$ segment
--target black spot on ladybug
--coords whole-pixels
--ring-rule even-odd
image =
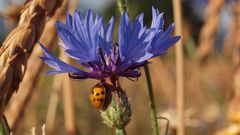
[[[94,91],[92,91],[92,96],[94,93]]]
[[[103,100],[104,99],[100,98],[100,101],[103,102]]]
[[[97,98],[97,101],[99,101],[99,98]]]
[[[101,91],[101,94],[104,95],[106,93],[103,91]]]
[[[95,96],[99,96],[100,94],[101,93],[96,93]]]
[[[95,98],[93,100],[95,103]]]

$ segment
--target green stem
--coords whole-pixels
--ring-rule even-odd
[[[127,5],[127,4],[126,0],[117,0],[118,9],[119,9],[121,16],[124,12],[128,12]],[[126,132],[124,127],[121,129],[116,128],[116,135],[126,135]]]
[[[149,95],[150,101],[150,108],[151,120],[153,131],[153,135],[159,135],[158,126],[157,120],[156,109],[154,99],[153,87],[152,86],[151,78],[148,65],[147,64],[144,66],[147,82]]]
[[[126,0],[117,0],[117,3],[121,16],[125,10],[126,13],[128,11],[127,8],[127,4]]]
[[[126,135],[126,132],[124,128],[122,129],[117,129],[116,127],[116,134],[114,135]]]

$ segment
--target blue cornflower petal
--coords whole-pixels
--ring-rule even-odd
[[[99,34],[100,36],[99,45],[100,49],[101,47],[106,56],[109,56],[111,52],[112,48],[113,31],[114,25],[114,18],[112,17],[109,22],[107,26],[108,27],[104,27],[104,24],[102,20],[100,21],[102,21],[101,24],[101,30]]]
[[[97,53],[97,51],[99,43],[99,31],[101,26],[103,22],[98,20],[100,18],[96,18],[94,23],[93,14],[90,10],[86,13],[85,17],[76,11],[73,16],[68,15],[67,20],[67,24],[66,25],[60,22],[57,22],[56,25],[58,33],[63,42],[64,42],[66,50],[65,51],[68,56],[72,58],[77,59],[79,63],[83,63],[90,62],[98,64],[100,63]]]
[[[153,50],[151,52],[155,55],[152,57],[155,57],[166,53],[169,47],[170,47],[175,44],[175,43],[181,39],[181,36],[176,36],[174,37],[168,38],[168,39],[162,42],[159,42],[157,46],[155,46],[155,49],[151,49]]]
[[[152,8],[152,23],[150,28],[147,28],[143,26],[143,15],[141,14],[135,19],[134,23],[131,23],[127,14],[125,13],[122,15],[119,30],[120,55],[121,57],[122,62],[119,67],[124,69],[145,61],[149,59],[160,55],[166,53],[167,49],[174,44],[180,39],[180,36],[172,37],[171,36],[174,26],[174,24],[172,24],[168,27],[166,31],[163,31],[164,24],[163,13],[159,13],[158,9]]]
[[[66,25],[70,27],[72,30],[73,28],[73,19],[71,15],[69,14],[67,14]]]
[[[113,34],[114,22],[114,18],[113,16],[110,20],[106,29],[106,41],[108,42],[112,42]]]
[[[152,8],[152,19],[151,28],[155,28],[159,30],[163,30],[164,24],[163,13],[160,14],[158,10],[153,7]]]
[[[146,54],[145,49],[147,46],[149,41],[148,40],[151,35],[150,36],[149,32],[146,32],[146,28],[143,25],[143,14],[140,14],[135,20],[133,24],[131,23],[127,14],[128,13],[123,13],[120,24],[119,31],[119,39],[120,55],[122,62],[127,62],[136,61],[140,59]]]
[[[82,43],[78,40],[77,39],[76,35],[75,35],[73,30],[72,30],[64,24],[60,22],[57,22],[56,25],[57,31],[58,29],[58,34],[63,42],[64,42],[64,46],[66,54],[70,57],[83,62],[93,61],[91,60],[96,58],[95,57],[91,55],[88,51],[89,48],[88,47],[86,44],[79,44]],[[78,52],[80,51],[81,53]]]
[[[44,62],[54,69],[54,70],[49,71],[48,74],[66,73],[70,72],[71,73],[76,73],[80,75],[81,77],[86,78],[89,76],[88,73],[85,72],[79,69],[67,64],[51,54],[47,49],[48,48],[46,48],[39,42],[40,45],[44,52],[46,56],[39,57],[44,61]]]
[[[174,24],[171,24],[167,29],[165,32],[160,31],[156,33],[156,34],[154,38],[149,46],[148,51],[149,52],[155,55],[151,56],[154,57],[155,57],[166,53],[168,48],[175,44],[181,37],[179,36],[175,36],[171,37],[172,32],[174,27]]]
[[[41,57],[45,63],[55,69],[48,72],[52,74],[70,72],[74,74],[77,78],[94,78],[102,81],[110,77],[116,76],[137,78],[141,75],[138,68],[149,62],[148,59],[161,55],[167,52],[167,49],[178,41],[182,37],[178,36],[171,36],[174,26],[173,24],[168,27],[166,31],[163,30],[164,24],[163,14],[153,7],[152,10],[152,22],[150,28],[143,25],[143,14],[138,15],[135,20],[131,22],[126,12],[121,17],[118,35],[119,36],[118,43],[113,45],[113,38],[114,18],[112,17],[108,23],[109,24],[105,27],[102,16],[97,14],[95,18],[91,10],[89,10],[84,17],[78,12],[76,11],[73,16],[67,15],[66,25],[60,22],[56,23],[58,34],[63,42],[59,44],[65,51],[66,55],[78,61],[78,63],[87,68],[89,72],[85,72],[69,65],[63,62],[49,53],[45,47],[41,45],[46,55],[47,56]]]

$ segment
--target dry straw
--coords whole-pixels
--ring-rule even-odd
[[[36,82],[38,82],[40,72],[43,66],[43,63],[38,57],[43,55],[43,52],[41,48],[40,48],[37,42],[34,48],[31,56],[28,61],[27,70],[18,90],[19,92],[10,104],[8,109],[6,113],[8,117],[8,121],[11,128],[15,129],[17,126],[21,115],[26,107],[26,105],[30,99],[33,92],[34,88],[36,88]],[[65,16],[67,3],[66,0],[62,3],[61,7],[57,9],[55,13],[47,23],[43,31],[43,35],[40,39],[40,41],[49,49],[53,47],[51,46],[57,44],[56,35],[56,30],[54,26],[56,21],[60,19]]]
[[[54,89],[52,92],[49,104],[47,116],[46,120],[47,126],[47,133],[52,134],[54,126],[55,116],[56,116],[57,106],[59,99],[60,90],[62,90],[62,94],[64,106],[64,110],[65,126],[66,130],[69,135],[73,135],[77,133],[75,113],[74,97],[73,90],[73,85],[67,73],[62,75],[56,75],[54,81],[54,86],[53,84]],[[70,13],[73,13],[76,8],[78,1],[76,0],[70,0],[68,5],[69,5],[68,9]],[[69,63],[71,62],[69,58],[64,55],[64,50],[61,50],[60,52],[60,56],[65,62]]]
[[[224,44],[223,49],[224,53],[229,54],[231,55],[234,50],[233,50],[236,44],[236,42],[238,38],[238,36],[236,36],[239,30],[240,26],[239,22],[239,18],[240,10],[239,12],[240,8],[239,10],[239,4],[236,4],[235,2],[231,4],[231,11],[232,15],[230,16],[232,16],[230,24],[228,30],[227,34],[224,40]]]
[[[48,106],[46,119],[46,123],[47,127],[46,126],[46,131],[48,134],[52,134],[54,126],[56,116],[57,108],[59,100],[60,92],[62,85],[58,85],[61,84],[62,84],[63,78],[58,77],[60,76],[55,76],[53,82],[53,90],[52,90]]]
[[[67,73],[62,75],[63,81],[63,85],[62,90],[64,105],[64,109],[65,127],[66,129],[68,134],[70,135],[74,135],[77,134],[77,129],[76,120],[74,99],[74,95],[73,90],[74,90],[72,82]],[[77,6],[78,2],[77,0],[70,0],[69,5],[69,12],[72,13],[73,13]],[[71,59],[65,55],[63,50],[61,50],[61,56],[65,62],[70,63],[71,61]]]
[[[176,56],[176,89],[177,107],[177,114],[179,119],[177,129],[177,134],[179,135],[183,135],[185,134],[184,125],[184,72],[183,68],[184,64],[183,57],[183,47],[182,40],[180,40],[180,41],[176,43],[176,52],[175,50]],[[179,0],[173,0],[174,19],[175,23],[176,23],[175,34],[178,35],[182,35],[182,14],[181,1]]]
[[[73,85],[70,78],[69,78],[68,74],[62,74],[61,77],[63,80],[62,86],[63,84],[62,90],[64,110],[65,126],[66,129],[69,135],[75,135],[76,133],[76,124],[75,111],[74,98],[73,89]],[[65,62],[70,63],[70,59],[66,56],[65,55],[63,49],[61,52],[61,56]]]
[[[237,31],[235,37],[234,43],[233,54],[233,60],[235,69],[234,70],[235,74],[234,72],[234,82],[235,94],[236,96],[240,96],[240,37],[239,39],[240,35],[240,3],[238,0],[235,4],[234,2],[234,6],[233,8],[237,11],[235,11],[237,18],[236,17],[237,29],[236,27]],[[233,21],[235,21],[234,19]]]
[[[233,14],[237,17],[232,21],[236,21],[237,27],[236,26],[237,31],[235,36],[234,45],[233,55],[234,69],[233,80],[234,92],[234,96],[229,106],[228,117],[231,122],[240,124],[240,88],[240,50],[240,29],[240,3],[239,1],[235,1],[233,4]]]
[[[44,0],[31,0],[27,2],[22,11],[19,23],[17,27],[13,30],[12,30],[3,43],[2,47],[0,49],[0,117],[2,117],[5,106],[8,102],[13,93],[18,89],[19,85],[23,78],[27,67],[28,59],[33,49],[34,44],[36,43],[39,38],[41,34],[46,21],[46,17],[53,14],[58,6],[60,0],[50,0],[52,1]]]
[[[233,59],[234,67],[233,76],[234,96],[231,100],[229,105],[227,117],[230,122],[229,126],[222,130],[216,133],[216,135],[224,135],[229,134],[236,135],[240,134],[240,103],[240,56],[240,30],[240,1],[233,1],[232,4],[232,16],[233,16],[229,31],[227,36],[225,40],[225,49],[227,49],[226,52],[230,52],[233,51]]]
[[[202,29],[201,28],[200,36],[200,40],[199,47],[197,51],[197,57],[200,62],[204,60],[209,56],[213,49],[216,36],[217,31],[218,29],[220,17],[220,12],[222,8],[224,5],[224,0],[210,0],[207,7],[206,6],[205,18],[205,22]]]

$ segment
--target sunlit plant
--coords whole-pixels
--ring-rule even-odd
[[[175,24],[171,24],[164,32],[164,23],[163,14],[156,9],[152,7],[152,22],[150,27],[145,26],[143,23],[143,14],[138,15],[134,21],[131,21],[127,13],[123,12],[118,30],[118,43],[113,43],[113,36],[114,20],[113,16],[105,27],[102,16],[98,14],[94,17],[93,11],[89,10],[85,16],[76,11],[73,16],[67,14],[66,24],[59,22],[56,23],[58,34],[62,42],[58,45],[65,50],[65,54],[69,57],[76,60],[78,64],[84,66],[88,71],[77,68],[66,63],[54,56],[40,43],[42,48],[45,53],[45,56],[41,57],[44,62],[54,69],[47,72],[50,74],[68,73],[70,78],[77,79],[85,79],[90,78],[99,80],[99,83],[95,85],[90,93],[89,99],[94,107],[100,109],[104,121],[107,125],[116,129],[116,134],[126,134],[124,128],[129,123],[131,116],[131,110],[127,95],[121,87],[119,81],[119,77],[134,78],[140,77],[141,73],[139,68],[147,64],[149,59],[153,58],[166,53],[169,47],[176,43],[180,38],[180,36],[172,36],[172,32]]]

